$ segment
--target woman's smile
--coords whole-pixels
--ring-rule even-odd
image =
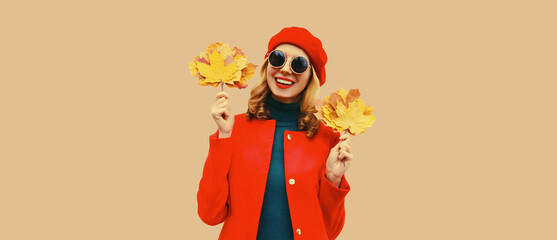
[[[292,87],[295,83],[294,81],[288,78],[282,77],[275,77],[275,82],[278,88],[286,89]]]

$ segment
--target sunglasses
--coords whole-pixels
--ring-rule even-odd
[[[269,54],[268,59],[268,61],[271,66],[275,68],[279,68],[283,67],[286,62],[286,56],[282,51],[278,50],[274,50]],[[291,62],[290,67],[293,72],[297,74],[301,74],[305,72],[309,67],[309,63],[307,59],[301,56],[300,56],[293,58]]]

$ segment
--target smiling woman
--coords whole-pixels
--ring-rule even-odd
[[[292,70],[292,66],[297,64],[291,59],[300,58],[309,59],[304,50],[292,44],[285,43],[277,46],[275,50],[268,54],[264,63],[261,69],[261,81],[252,89],[247,111],[246,116],[248,118],[269,119],[271,116],[266,107],[267,103],[266,99],[270,97],[282,103],[289,103],[300,102],[300,110],[303,116],[298,119],[298,124],[299,130],[306,130],[309,137],[313,136],[320,123],[314,115],[315,109],[315,103],[319,96],[319,89],[320,81],[312,66],[307,65],[303,72],[297,73]],[[280,52],[278,56],[273,54]],[[305,61],[309,64],[309,60]]]
[[[315,103],[319,95],[319,87],[325,83],[325,67],[327,57],[320,40],[303,28],[291,27],[284,29],[270,39],[261,72],[261,81],[252,89],[246,113],[232,116],[228,102],[229,98],[225,92],[218,93],[216,102],[211,106],[211,113],[219,129],[210,137],[210,145],[198,191],[198,214],[205,223],[215,225],[224,222],[219,239],[292,239],[300,237],[307,239],[335,239],[343,228],[345,215],[344,200],[350,188],[344,175],[353,158],[348,134],[341,136],[322,124],[315,116]]]

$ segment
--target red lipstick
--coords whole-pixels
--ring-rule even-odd
[[[277,86],[278,87],[282,89],[286,89],[292,87],[295,83],[295,82],[287,78],[279,77],[275,77],[275,82]],[[280,78],[280,82],[279,80]]]

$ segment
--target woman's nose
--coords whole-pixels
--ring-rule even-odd
[[[286,61],[282,68],[280,69],[281,73],[286,74],[291,74],[292,72],[290,68],[290,64],[289,61]]]

